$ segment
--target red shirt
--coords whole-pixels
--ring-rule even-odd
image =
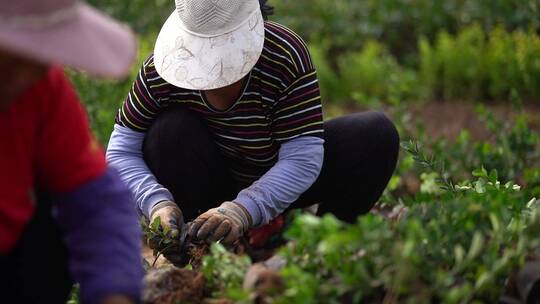
[[[7,253],[13,248],[32,215],[34,207],[34,190],[38,187],[52,194],[71,191],[103,174],[106,167],[103,152],[91,134],[85,112],[71,84],[60,67],[52,67],[45,77],[28,90],[4,112],[0,112],[0,253]]]

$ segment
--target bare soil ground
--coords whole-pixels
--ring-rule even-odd
[[[413,104],[412,102],[408,107],[408,111],[411,115],[412,123],[420,122],[426,127],[426,131],[432,136],[453,139],[464,129],[468,129],[471,134],[471,139],[475,140],[482,139],[489,139],[489,133],[476,112],[474,103],[454,101],[452,102],[444,102],[436,101],[434,102]],[[494,113],[499,119],[512,119],[517,112],[517,108],[511,104],[505,103],[497,103],[493,104],[485,104],[486,108]],[[359,105],[338,106],[330,104],[325,106],[325,111],[326,117],[334,117],[348,113],[371,110],[370,109]],[[529,103],[524,105],[524,109],[527,116],[527,120],[531,129],[540,132],[540,103]],[[392,108],[388,107],[385,111],[389,116],[392,116]]]
[[[146,287],[144,295],[144,303],[164,304],[185,303],[201,303],[204,297],[205,279],[202,273],[183,268],[178,268],[171,265],[151,270],[145,278],[146,283]]]
[[[471,133],[472,139],[485,139],[489,138],[489,134],[475,110],[475,105],[464,102],[434,102],[423,105],[417,105],[412,107],[411,111],[413,118],[423,121],[429,134],[437,137],[454,138],[459,134],[462,129],[468,129]],[[524,107],[528,122],[530,127],[537,132],[540,132],[540,104],[526,104]],[[494,113],[499,119],[512,119],[517,111],[516,107],[509,104],[489,104],[485,106]]]

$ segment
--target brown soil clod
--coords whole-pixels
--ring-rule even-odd
[[[174,267],[175,266],[167,266],[157,269],[151,269],[145,277],[145,289],[143,293],[143,303],[162,304],[187,303],[202,303],[204,295],[205,281],[203,274],[192,270]]]
[[[275,256],[270,259],[262,263],[253,264],[248,270],[245,276],[243,284],[243,288],[247,290],[252,290],[254,293],[254,297],[255,303],[266,303],[268,298],[284,290],[285,286],[284,280],[279,273],[279,271],[284,265],[285,261],[278,256]]]
[[[204,256],[210,252],[210,246],[203,242],[190,242],[186,247],[186,257],[183,265],[177,265],[183,267],[187,265],[191,265],[193,270],[199,270],[202,266]]]

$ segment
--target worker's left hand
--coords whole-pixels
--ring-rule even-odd
[[[211,209],[197,217],[193,222],[191,227],[190,234],[200,240],[205,240],[211,242],[219,241],[226,245],[231,244],[237,240],[249,229],[252,224],[252,218],[244,207],[234,202],[225,202],[218,207]]]

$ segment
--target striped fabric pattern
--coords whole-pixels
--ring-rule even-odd
[[[183,104],[196,113],[207,123],[217,145],[230,166],[232,172],[240,187],[246,187],[266,173],[277,161],[281,143],[302,136],[323,137],[321,100],[316,72],[305,44],[301,38],[289,29],[274,22],[266,21],[265,26],[265,41],[263,51],[259,60],[247,77],[241,97],[227,110],[221,111],[213,108],[200,91],[188,90],[176,87],[163,80],[157,73],[151,56],[144,62],[130,92],[117,114],[116,123],[136,131],[145,132],[159,113],[170,104]]]

